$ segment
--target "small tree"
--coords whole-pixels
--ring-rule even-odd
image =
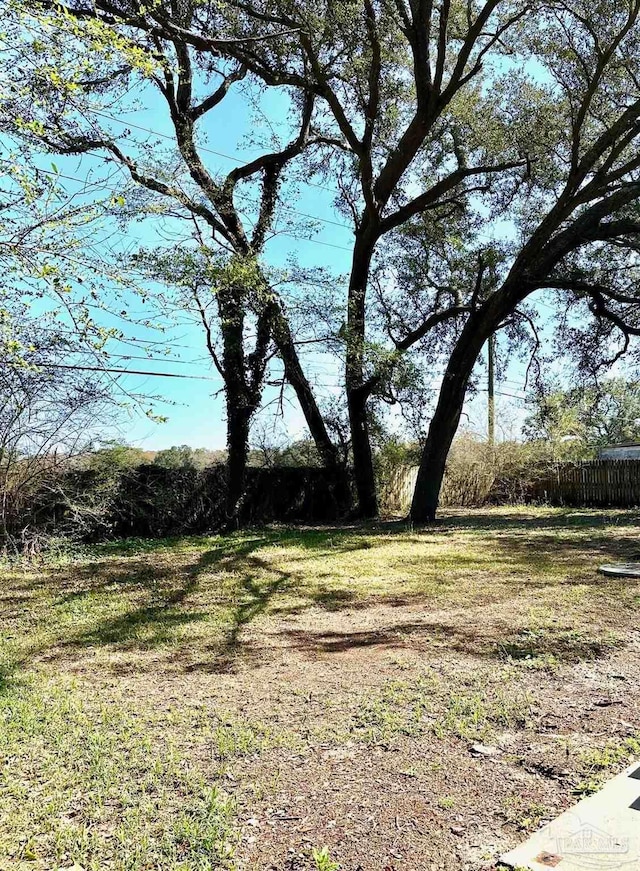
[[[621,378],[603,380],[598,385],[580,386],[567,390],[558,388],[538,393],[531,403],[532,409],[524,424],[524,432],[530,441],[540,440],[555,446],[558,458],[565,456],[575,458],[592,456],[598,446],[640,440],[640,385],[636,382],[628,382]]]
[[[181,446],[174,446],[157,452],[155,457],[152,464],[170,469],[196,469],[195,452],[189,445],[183,445]]]
[[[65,518],[73,514],[75,531],[81,530],[87,521],[94,522],[92,505],[74,499],[65,486],[64,474],[75,466],[78,458],[85,455],[100,428],[104,426],[107,415],[113,417],[113,403],[107,384],[98,376],[88,376],[73,369],[57,369],[61,354],[76,351],[76,345],[66,336],[48,335],[43,339],[38,322],[25,317],[21,320],[15,312],[12,317],[5,309],[0,319],[0,546],[29,550],[37,549],[55,521],[58,506]]]

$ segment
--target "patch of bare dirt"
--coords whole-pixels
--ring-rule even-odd
[[[576,800],[574,791],[585,777],[585,751],[640,734],[640,713],[635,692],[640,661],[640,636],[625,615],[614,615],[621,643],[607,644],[579,634],[557,646],[553,667],[506,658],[501,643],[519,634],[512,617],[496,607],[424,613],[415,602],[328,612],[315,609],[281,619],[266,619],[243,629],[225,660],[217,651],[185,650],[142,674],[126,673],[113,678],[129,695],[142,697],[160,710],[182,704],[227,711],[230,716],[265,724],[283,739],[263,751],[231,760],[226,773],[227,790],[237,797],[242,834],[238,857],[240,868],[285,871],[314,868],[311,850],[325,845],[344,871],[477,871],[494,867],[498,856]],[[449,727],[440,732],[432,726],[457,694],[473,693],[485,685],[501,684],[506,699],[528,699],[522,723],[492,724],[488,754],[473,752],[474,741]],[[387,735],[366,737],[352,725],[369,702],[384,697],[385,686],[411,683],[419,673],[436,682],[425,727],[406,734],[401,727]],[[391,719],[404,703],[401,694],[386,703]],[[219,771],[219,759],[201,763]],[[80,673],[90,663],[75,662]]]

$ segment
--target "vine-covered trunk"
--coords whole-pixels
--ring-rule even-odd
[[[237,527],[240,523],[240,513],[246,490],[246,483],[248,448],[250,415],[239,398],[234,401],[228,390],[227,395],[227,485],[225,510],[227,527]]]
[[[227,422],[227,464],[225,511],[227,528],[234,528],[240,524],[240,511],[245,494],[250,422],[256,406],[255,398],[248,383],[243,331],[244,327],[244,302],[241,288],[227,287],[218,292],[218,301],[223,347],[223,360]]]

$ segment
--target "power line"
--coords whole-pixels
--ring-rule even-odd
[[[174,379],[207,381],[220,384],[224,381],[221,377],[201,376],[191,374],[173,373],[143,370],[131,370],[120,368],[67,364],[45,363],[38,367],[42,369],[56,369],[76,371],[81,371],[122,375],[170,378]],[[321,381],[316,378],[314,382],[314,386],[337,388],[342,386],[342,382],[339,378],[334,382]],[[527,397],[518,395],[505,391],[495,390],[496,395],[504,396],[526,402]],[[481,392],[488,392],[484,388]],[[313,373],[310,374],[313,379]]]
[[[99,357],[106,357],[122,361],[139,360],[147,362],[164,363],[168,363],[182,365],[190,365],[199,366],[204,362],[211,362],[209,356],[194,360],[185,360],[169,357],[156,357],[152,356],[123,354],[100,350],[96,349],[95,354]],[[76,353],[86,353],[86,351],[79,351]]]
[[[175,142],[174,135],[160,132],[133,122],[115,117],[107,113],[94,110],[94,114],[126,127],[136,129],[149,135],[157,136]],[[244,164],[246,160],[200,145],[199,150],[231,161],[240,165]],[[334,188],[301,179],[295,179],[297,183],[323,190],[338,196],[342,193]],[[310,218],[350,229],[347,225],[299,212],[291,207],[285,207],[291,211]],[[494,243],[494,238],[485,234],[476,233],[476,235]],[[105,160],[101,155],[96,155],[91,152],[84,152]],[[331,243],[317,243],[327,245]],[[292,235],[294,239],[299,238]],[[31,61],[32,66],[36,65]],[[332,246],[338,248],[342,246]]]
[[[516,394],[505,391],[496,390],[495,393],[501,396],[504,396],[516,399],[522,401],[526,401],[528,397],[524,396],[520,396]]]
[[[274,234],[273,238],[277,235],[286,236],[300,242],[307,242],[349,252],[353,251],[350,247],[342,246],[315,239],[308,239],[286,232],[281,232]]]
[[[210,362],[210,358],[206,356],[193,360],[185,360],[169,356],[163,356],[157,357],[146,355],[134,355],[123,353],[116,353],[96,348],[93,351],[97,357],[106,357],[123,361],[135,360],[139,360],[147,362],[166,363],[181,365],[191,365],[198,366],[207,361]],[[72,330],[57,330],[44,327],[39,330],[46,332],[64,332],[71,335],[78,335]],[[133,339],[126,340],[120,337],[112,337],[114,341],[124,342],[127,341],[133,341]],[[91,349],[85,349],[74,352],[85,354]],[[191,346],[179,346],[182,347],[193,349]],[[166,344],[171,343],[168,339]]]
[[[175,142],[175,135],[160,132],[128,120],[123,120],[107,113],[94,110],[95,115],[119,124],[125,127],[138,130],[147,134]],[[229,160],[239,165],[243,165],[245,160],[199,144],[198,149],[203,152]],[[292,207],[284,206],[287,210],[302,216],[347,229],[353,229],[348,225],[300,212]],[[326,191],[339,197],[342,192],[337,189],[302,179],[295,179],[296,183]],[[485,234],[477,233],[476,235],[489,241],[495,241],[495,239]],[[104,160],[103,156],[87,151],[86,153]],[[291,238],[298,239],[298,237],[283,233]],[[342,246],[331,245],[331,247],[342,248]],[[321,243],[316,243],[330,245],[330,243]],[[343,250],[352,250],[345,247]]]
[[[301,211],[280,202],[279,208],[297,215],[332,226],[352,231],[353,229],[350,225]],[[96,111],[95,114],[125,126],[131,127],[150,134],[173,141],[175,137],[142,126],[127,122],[101,112]],[[337,249],[351,252],[352,248],[322,241],[299,236],[283,231],[274,234],[288,237],[298,241],[304,241]],[[83,179],[50,170],[38,168],[39,172],[86,185],[88,179]],[[244,163],[240,159],[199,145],[200,150],[234,161],[239,164]],[[339,191],[309,182],[300,180],[299,183],[331,192],[339,196]],[[539,300],[535,304],[555,312],[555,307]],[[491,242],[495,241],[494,237],[477,232],[476,236]],[[109,161],[101,155],[87,150],[86,154],[107,162]],[[245,194],[241,195],[253,205],[257,205],[257,201]],[[116,189],[106,187],[103,183],[102,187],[114,194]],[[121,165],[118,169],[125,169]],[[98,187],[99,181],[94,183]]]
[[[307,238],[284,231],[274,231],[272,238],[279,235],[288,237],[298,241],[307,242],[349,252],[352,250],[350,247],[342,246],[320,240]],[[324,223],[350,229],[347,224],[342,224],[317,216],[297,211],[291,207],[280,203],[280,207],[304,217]],[[88,180],[41,168],[37,169],[44,174],[86,185]],[[116,189],[103,184],[102,188],[112,194],[117,193]],[[90,156],[105,160],[102,156],[91,152],[83,152]]]
[[[160,132],[113,116],[105,112],[94,111],[95,115],[102,117],[126,127],[128,127],[175,142],[174,135]],[[282,207],[299,215],[347,229],[352,229],[349,225],[302,212],[288,206]],[[203,152],[227,159],[240,165],[244,164],[244,160],[234,156],[200,145],[199,150]],[[300,179],[295,179],[296,183],[326,191],[340,197],[341,192],[337,189]],[[494,238],[486,234],[476,233],[477,236],[493,242]]]
[[[121,335],[113,335],[107,337],[107,339],[124,344],[128,344],[129,342],[150,345],[158,345],[162,346],[170,344],[172,348],[182,348],[188,350],[193,350],[193,345],[188,345],[175,342],[169,337],[164,340],[145,339],[140,337]],[[92,332],[88,331],[84,331],[80,328],[76,330],[64,327],[39,327],[39,331],[50,332],[56,334],[61,332],[78,337],[79,339],[90,338]],[[146,357],[138,357],[135,359],[153,359]],[[177,358],[166,358],[174,361],[178,362]],[[105,352],[113,356],[117,356],[109,352]],[[96,349],[96,353],[100,353],[99,349]],[[107,310],[105,310],[107,314],[111,313]]]
[[[353,231],[351,227],[347,224],[300,211],[281,202],[279,208],[309,219],[328,225]],[[286,236],[300,242],[306,242],[348,252],[352,251],[351,247],[343,246],[316,239],[307,238],[284,231],[274,231],[272,238],[278,236]],[[96,115],[101,115],[124,125],[134,127],[143,131],[169,139],[174,139],[168,134],[163,134],[135,124],[131,124],[96,111]],[[86,185],[88,180],[45,169],[38,168],[39,172],[56,177]],[[201,150],[222,156],[242,164],[242,160],[202,147]],[[555,312],[554,307],[542,301],[532,301],[533,305],[539,306]],[[84,154],[106,161],[107,159],[96,153],[88,151]],[[477,237],[491,241],[495,241],[492,237],[481,233],[476,233]],[[102,183],[103,188],[113,194],[117,193],[116,189],[108,187]],[[309,186],[318,187],[325,190],[332,190],[307,182],[300,182]],[[244,194],[245,199],[254,205],[258,202]],[[94,182],[95,186],[99,186],[100,182]],[[339,194],[338,190],[332,192]]]
[[[125,127],[136,129],[147,134],[175,142],[174,135],[160,132],[128,120],[123,120],[107,113],[94,110],[95,115],[119,124]],[[349,225],[301,212],[289,206],[281,205],[285,209],[301,216],[346,229],[351,229]],[[239,165],[245,164],[245,160],[204,146],[198,145],[199,150],[231,161]],[[301,179],[295,179],[296,183],[326,191],[339,197],[341,192],[334,188]],[[303,240],[347,251],[352,249],[316,240]],[[477,232],[476,236],[492,242],[496,241],[494,237]],[[84,181],[60,174],[50,173],[60,177],[86,184],[86,178]],[[88,151],[85,153],[103,160],[107,160],[101,156]],[[300,240],[300,237],[287,233],[280,233],[294,239]],[[551,310],[552,306],[545,303],[539,304]]]
[[[39,368],[43,368],[84,371],[102,373],[107,373],[156,377],[161,377],[179,379],[211,381],[212,382],[220,383],[222,379],[209,376],[200,376],[188,374],[159,372],[138,370],[130,370],[118,368],[67,364],[46,363],[39,366]]]

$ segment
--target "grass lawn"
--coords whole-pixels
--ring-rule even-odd
[[[273,529],[216,537],[110,543],[36,566],[6,565],[0,568],[0,869],[84,869],[206,871],[213,868],[342,871],[421,871],[495,868],[498,855],[640,755],[640,707],[638,703],[640,584],[598,576],[597,564],[615,559],[640,559],[640,514],[631,512],[546,509],[500,509],[444,513],[442,522],[421,532],[393,523],[368,528]]]

